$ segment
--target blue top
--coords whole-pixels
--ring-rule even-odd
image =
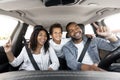
[[[111,51],[115,50],[119,45],[120,47],[120,39],[119,39],[115,42],[111,42],[102,38],[101,38],[96,37],[92,39],[90,44],[87,50],[88,52],[88,53],[93,61],[93,63],[99,63],[100,61],[98,49],[101,49]],[[71,39],[68,43],[67,41],[67,44],[63,46],[62,50],[64,55],[65,55],[65,58],[67,62],[68,67],[72,69],[73,70],[80,70],[81,68],[81,64],[83,63],[78,62],[77,59],[78,50],[76,46],[75,46],[73,41]],[[87,37],[85,35],[83,38],[84,43],[85,42],[87,41]]]

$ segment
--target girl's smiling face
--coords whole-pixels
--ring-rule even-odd
[[[53,40],[56,41],[61,41],[62,33],[61,28],[54,28],[52,34],[51,35]]]

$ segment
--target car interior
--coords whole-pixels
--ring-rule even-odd
[[[73,21],[79,24],[83,24],[85,25],[85,34],[93,34],[97,36],[95,37],[100,37],[102,36],[98,36],[96,32],[93,24],[94,22],[99,25],[102,26],[107,26],[109,27],[105,21],[106,18],[113,15],[118,14],[120,13],[120,0],[0,0],[0,15],[3,15],[8,17],[17,21],[17,25],[13,27],[13,31],[9,32],[9,28],[6,27],[6,31],[7,31],[12,41],[12,50],[16,58],[18,56],[24,46],[23,37],[25,37],[26,41],[29,41],[30,37],[31,34],[35,25],[43,25],[45,29],[49,31],[50,25],[54,24],[55,23],[60,23],[62,26],[64,31],[63,33],[63,37],[61,38],[66,38],[66,30],[65,28],[68,22],[73,22]],[[119,80],[120,78],[120,73],[119,75],[120,69],[120,47],[119,47],[113,51],[109,51],[99,50],[100,53],[99,53],[101,61],[98,66],[101,68],[106,70],[105,72],[91,71],[49,71],[29,71],[31,72],[25,71],[20,71],[18,70],[19,66],[17,67],[13,67],[10,65],[4,50],[3,45],[0,45],[0,80],[50,80],[48,79],[57,80],[84,80],[92,80],[114,80],[112,79]],[[116,35],[120,33],[120,29],[119,27],[116,31],[112,29],[112,32]],[[10,23],[9,21],[4,24],[8,24],[10,27]],[[0,40],[2,40],[2,36],[0,34]],[[1,25],[2,30],[4,26]],[[90,27],[92,28],[90,30],[89,26]],[[87,32],[86,30],[87,28],[88,30]]]

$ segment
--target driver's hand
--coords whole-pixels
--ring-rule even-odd
[[[81,66],[81,70],[84,71],[106,71],[94,65],[92,65],[82,64]]]

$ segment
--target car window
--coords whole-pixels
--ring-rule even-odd
[[[33,28],[35,28],[31,25],[29,25],[26,32],[25,37],[25,39],[29,41],[31,35],[33,31]],[[62,38],[66,38],[66,33],[68,32],[64,31],[63,30],[62,37]],[[51,36],[50,35],[50,37],[51,37]]]
[[[94,32],[92,26],[90,24],[86,24],[88,25],[85,25],[85,34],[94,34]]]
[[[113,32],[120,37],[120,13],[113,15],[105,18],[104,21],[105,23],[112,31]]]
[[[13,31],[18,23],[19,22],[15,19],[9,16],[1,15],[0,16],[0,46],[1,46],[6,43],[6,40],[7,42],[10,37]]]
[[[29,40],[32,32],[33,32],[33,26],[31,25],[29,25],[26,32],[25,37],[26,40]]]

